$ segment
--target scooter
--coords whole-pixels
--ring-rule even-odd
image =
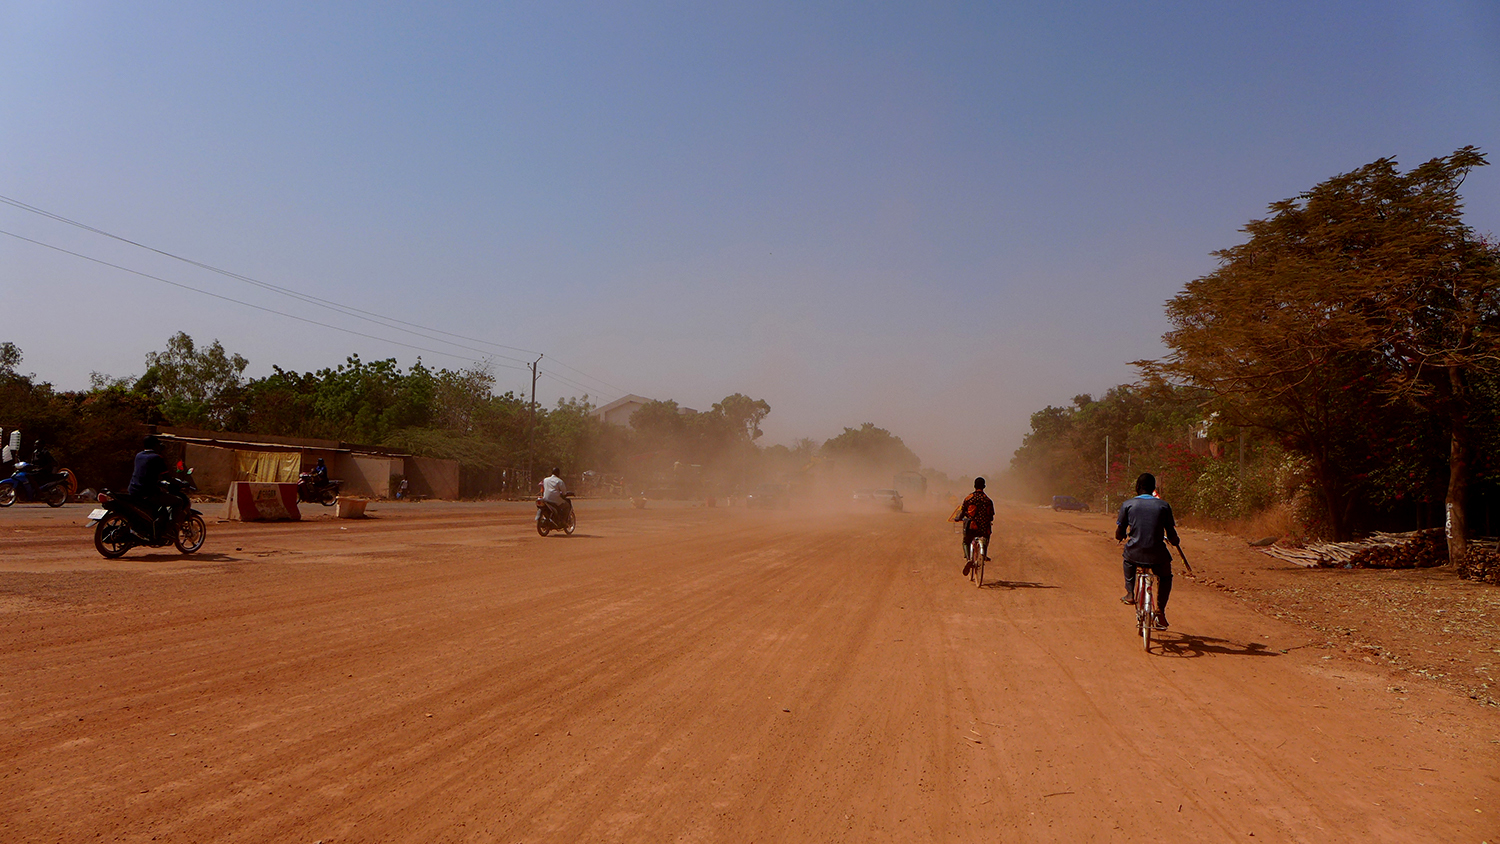
[[[319,486],[314,475],[309,472],[305,472],[300,475],[297,486],[298,502],[319,503],[325,506],[332,506],[336,501],[342,484],[342,480],[328,480]]]
[[[67,468],[55,473],[43,472],[32,463],[20,462],[15,465],[15,470],[11,477],[0,480],[0,507],[9,507],[17,501],[42,501],[51,507],[62,507],[73,488],[73,476]]]
[[[206,527],[200,511],[192,508],[189,494],[198,490],[191,469],[162,478],[162,491],[171,503],[151,513],[148,504],[133,496],[101,490],[98,497],[100,506],[89,513],[87,526],[94,528],[94,546],[101,555],[110,559],[121,557],[133,546],[162,547],[173,544],[182,554],[193,554],[201,548],[206,537]]]
[[[572,493],[564,493],[564,497],[568,500],[568,505],[561,516],[555,514],[552,506],[541,498],[536,499],[537,512],[536,519],[536,526],[538,533],[542,536],[546,536],[552,531],[556,530],[561,531],[568,535],[572,535],[576,528],[576,517],[571,504]]]

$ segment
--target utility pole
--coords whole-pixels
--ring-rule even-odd
[[[1109,508],[1110,461],[1110,437],[1106,434],[1105,441],[1105,466],[1104,477],[1105,481],[1104,496],[1104,512],[1108,512]]]
[[[528,467],[527,482],[529,491],[534,481],[534,442],[536,401],[535,396],[538,373],[538,365],[544,354],[539,354],[538,358],[529,365],[532,377],[530,408],[530,419],[528,437]]]

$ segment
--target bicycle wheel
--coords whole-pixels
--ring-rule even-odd
[[[977,586],[982,588],[984,563],[987,549],[982,537],[975,537],[971,542],[970,552],[971,566],[971,578]]]
[[[1155,575],[1149,575],[1145,580],[1140,616],[1140,629],[1144,650],[1149,653],[1151,637],[1154,626],[1154,617],[1156,608],[1155,599]]]

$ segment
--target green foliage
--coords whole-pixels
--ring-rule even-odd
[[[23,356],[19,347],[11,341],[0,342],[0,378],[16,376],[15,368],[21,363]]]
[[[1204,413],[1199,404],[1204,397],[1197,391],[1164,385],[1149,391],[1137,386],[1123,385],[1112,388],[1098,401],[1087,395],[1075,396],[1071,407],[1048,407],[1032,415],[1032,427],[1013,457],[1006,482],[1008,488],[1018,487],[1043,504],[1054,495],[1068,495],[1098,503],[1107,493],[1112,502],[1133,495],[1134,478],[1142,471],[1153,471],[1165,487],[1184,489],[1196,475],[1195,455],[1185,447],[1202,424]],[[1109,483],[1105,482],[1106,437],[1109,444]]]
[[[57,393],[50,384],[16,373],[15,368],[22,360],[21,350],[12,343],[0,345],[0,359],[8,362],[0,371],[0,408],[4,408],[5,439],[13,429],[23,431],[22,455],[28,457],[38,441],[45,443],[59,466],[73,470],[82,487],[122,487],[128,479],[131,457],[140,446],[142,423],[161,421],[153,399],[117,383],[83,393]]]
[[[539,411],[536,441],[538,469],[544,466],[567,466],[573,472],[581,471],[592,454],[594,446],[598,439],[602,423],[592,415],[594,409],[585,396],[582,400],[571,398],[559,401],[556,407],[546,412]]]
[[[758,425],[770,411],[770,405],[763,400],[752,399],[740,393],[734,393],[713,406],[713,411],[724,419],[729,428],[746,441],[752,441],[763,436]]]
[[[1473,422],[1493,408],[1493,397],[1472,386],[1491,377],[1500,358],[1500,254],[1462,222],[1457,189],[1469,171],[1486,163],[1479,151],[1466,147],[1402,175],[1388,158],[1326,181],[1298,197],[1272,204],[1270,217],[1247,224],[1248,242],[1219,252],[1219,269],[1190,283],[1166,308],[1173,329],[1163,338],[1171,351],[1164,360],[1137,362],[1150,382],[1193,385],[1213,395],[1208,405],[1227,423],[1270,431],[1287,450],[1304,457],[1330,533],[1342,539],[1368,523],[1376,511],[1395,500],[1426,498],[1441,465],[1446,464],[1448,502],[1463,512],[1463,492],[1470,483],[1469,458],[1482,434]]]
[[[890,484],[895,474],[905,471],[916,471],[920,465],[920,458],[907,447],[901,439],[887,430],[866,422],[856,429],[847,427],[838,435],[824,442],[819,451],[822,456],[835,460],[839,473],[856,485],[881,486]]]
[[[427,368],[420,360],[405,371],[392,359],[368,362],[355,355],[335,367],[300,374],[273,365],[271,376],[243,381],[244,357],[226,352],[218,341],[202,349],[186,333],[177,333],[163,351],[150,354],[146,374],[139,378],[116,378],[94,372],[88,392],[62,395],[15,372],[23,356],[13,344],[0,344],[0,401],[7,410],[6,424],[27,429],[27,448],[40,435],[62,463],[117,487],[128,477],[131,455],[138,449],[142,423],[245,431],[250,433],[378,445],[421,456],[455,460],[465,469],[465,488],[476,494],[514,488],[529,468],[541,470],[557,465],[570,475],[588,470],[623,476],[639,486],[672,485],[698,493],[723,494],[766,479],[787,480],[810,470],[818,445],[810,440],[763,450],[755,444],[771,406],[763,400],[733,392],[705,413],[681,409],[675,401],[650,402],[635,414],[630,429],[602,424],[587,396],[562,399],[552,408],[537,407],[512,392],[493,395],[494,377],[486,365],[457,371]],[[897,437],[866,423],[823,446],[847,460],[898,469],[915,468],[919,462]]]
[[[457,461],[463,467],[473,469],[508,465],[510,456],[502,445],[476,436],[455,434],[448,431],[426,428],[408,428],[393,432],[384,445],[419,456]]]
[[[162,415],[176,425],[221,430],[230,422],[241,397],[242,374],[249,362],[239,354],[229,355],[217,340],[200,352],[191,337],[183,331],[169,338],[166,350],[147,354],[147,370],[134,389],[155,398]]]

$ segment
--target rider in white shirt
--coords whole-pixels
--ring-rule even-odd
[[[564,519],[571,506],[570,501],[566,496],[569,491],[565,482],[560,475],[560,468],[553,467],[549,476],[540,482],[541,490],[541,499],[549,505],[555,518]]]

